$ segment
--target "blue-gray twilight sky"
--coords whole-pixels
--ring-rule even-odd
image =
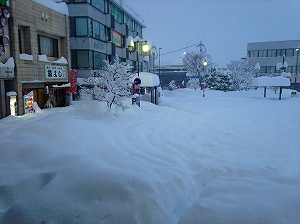
[[[183,54],[187,49],[182,50],[169,54],[164,54],[186,47],[190,45],[197,44],[201,41],[207,47],[207,52],[212,56],[214,63],[224,66],[232,60],[237,60],[247,55],[247,43],[252,42],[277,41],[280,40],[300,40],[300,0],[122,0],[132,9],[144,19],[147,27],[143,32],[143,37],[150,42],[154,42],[156,47],[161,48],[161,64],[169,64],[181,61]],[[190,47],[188,51],[198,51],[197,47]]]

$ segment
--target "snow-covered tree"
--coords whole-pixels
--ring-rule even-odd
[[[188,81],[189,85],[189,86],[191,89],[195,89],[196,91],[197,87],[198,89],[200,85],[199,80],[198,78],[193,78]]]
[[[173,90],[177,88],[176,84],[174,80],[172,80],[169,84],[170,89]]]
[[[108,109],[111,109],[112,105],[116,105],[124,110],[128,107],[123,103],[127,96],[131,95],[130,88],[132,84],[131,79],[133,75],[129,72],[130,66],[123,62],[119,62],[118,56],[116,56],[116,61],[111,64],[107,61],[105,61],[106,66],[99,70],[95,70],[93,76],[94,77],[88,77],[86,81],[90,84],[94,85],[93,94],[94,98],[107,103]]]
[[[233,60],[228,64],[227,65],[228,70],[230,71],[233,84],[233,90],[242,90],[247,89],[249,88],[253,78],[255,74],[255,70],[253,66],[249,66],[248,61],[248,59],[242,59],[238,60]]]
[[[200,44],[197,46],[200,47],[200,51],[198,53],[190,52],[186,53],[184,58],[183,59],[183,63],[185,64],[187,72],[192,75],[200,77],[199,78],[199,82],[201,83],[205,82],[205,72],[206,66],[211,64],[211,59],[210,55],[206,53],[206,49],[204,45],[201,41]]]

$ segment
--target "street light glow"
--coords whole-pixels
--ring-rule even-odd
[[[148,45],[147,41],[145,41],[142,47],[143,52],[145,53],[149,52],[150,48],[149,43]]]

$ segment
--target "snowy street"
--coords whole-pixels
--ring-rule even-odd
[[[106,105],[95,101],[78,101],[69,107],[48,109],[18,117],[10,116],[0,120],[0,223],[137,223],[179,224],[194,223],[282,223],[289,224],[300,223],[300,96],[297,92],[297,97],[283,96],[282,100],[278,100],[278,93],[268,92],[267,99],[263,97],[263,89],[235,92],[207,91],[203,99],[201,90],[180,89],[172,91],[164,91],[164,96],[157,105],[142,101],[140,107],[134,106],[124,111],[113,108],[114,117],[106,113]]]

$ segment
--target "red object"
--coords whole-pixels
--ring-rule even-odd
[[[77,92],[77,80],[78,72],[75,70],[71,70],[70,73],[70,91],[73,95],[74,94]]]

